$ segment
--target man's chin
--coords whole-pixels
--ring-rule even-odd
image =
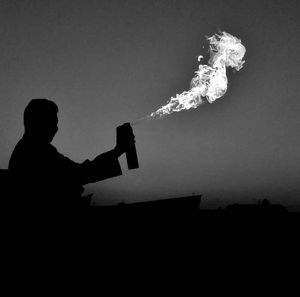
[[[46,138],[45,139],[46,142],[51,143],[53,140],[55,136],[56,135],[52,136],[49,136]]]
[[[53,141],[54,137],[54,136],[50,138],[49,142],[51,143]]]

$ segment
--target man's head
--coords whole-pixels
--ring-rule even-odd
[[[47,99],[32,99],[26,107],[24,113],[24,118],[25,134],[34,136],[39,140],[51,142],[56,133],[58,129],[58,116],[57,118],[58,109],[57,105],[53,102]]]

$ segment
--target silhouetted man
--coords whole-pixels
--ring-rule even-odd
[[[98,156],[92,161],[87,160],[81,164],[75,162],[66,157],[58,152],[51,142],[58,130],[58,106],[53,102],[46,99],[34,99],[26,107],[24,113],[24,120],[25,132],[22,138],[15,147],[9,162],[9,170],[14,177],[13,186],[14,187],[18,205],[28,208],[32,208],[36,210],[65,210],[80,207],[82,200],[83,185],[90,183],[117,176],[122,174],[121,168],[118,161],[118,157],[126,151],[126,147],[134,142],[134,135],[129,135],[125,141],[124,137],[117,139],[117,144],[114,149]]]

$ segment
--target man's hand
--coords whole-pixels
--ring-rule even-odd
[[[122,125],[117,127],[117,134],[116,145],[114,149],[114,150],[118,157],[124,153],[125,153],[132,143],[135,143],[135,137],[133,133],[132,129],[129,123],[126,123]]]

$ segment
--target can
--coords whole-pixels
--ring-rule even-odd
[[[137,154],[136,147],[134,142],[130,141],[127,146],[127,149],[125,153],[126,155],[127,162],[127,166],[129,170],[139,168],[139,166]],[[126,123],[119,127],[118,128],[118,133],[120,134],[124,141],[133,137],[133,130],[130,124],[131,123]]]

